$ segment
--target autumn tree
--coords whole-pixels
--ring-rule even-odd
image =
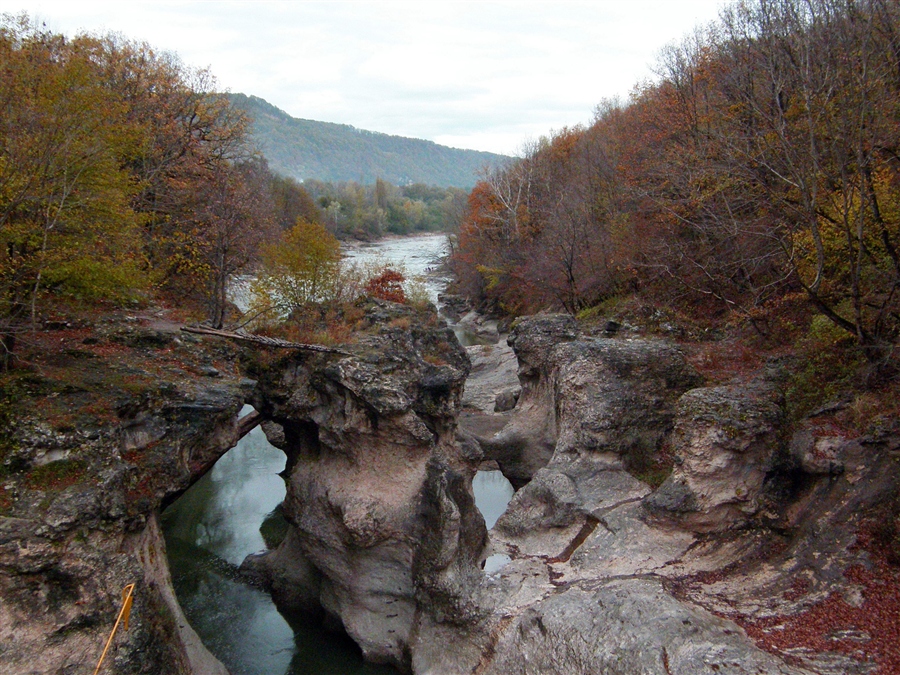
[[[211,174],[195,195],[196,202],[192,210],[195,230],[198,234],[199,252],[197,270],[204,283],[199,287],[206,302],[208,320],[216,329],[222,326],[227,315],[229,282],[233,277],[245,271],[257,260],[260,246],[275,233],[272,201],[266,188],[270,177],[264,163],[251,161],[239,165],[221,164],[215,166]]]
[[[328,232],[322,224],[299,220],[293,228],[284,232],[278,241],[262,248],[260,266],[257,278],[252,287],[258,305],[272,308],[284,317],[310,303],[332,300],[335,295],[341,256],[340,245],[336,238]]]
[[[204,303],[214,324],[221,322],[227,278],[253,260],[253,249],[271,220],[269,172],[264,180],[245,167],[254,154],[247,141],[248,122],[217,90],[210,73],[185,68],[175,56],[114,36],[80,35],[72,40],[34,27],[26,17],[6,17],[0,24],[0,226],[0,313],[6,350],[12,349],[13,335],[26,317],[35,325],[43,299],[50,295],[121,300],[152,282],[177,299]]]
[[[814,309],[866,346],[874,359],[887,352],[900,331],[900,222],[898,218],[900,77],[900,5],[889,0],[750,0],[727,7],[719,24],[695,32],[662,52],[657,82],[640,86],[626,105],[605,108],[589,129],[560,132],[528,149],[521,159],[486,176],[471,194],[469,214],[461,228],[454,260],[462,288],[481,302],[506,311],[553,305],[573,312],[614,292],[623,282],[658,300],[723,312],[738,312],[753,323],[761,307],[791,292],[803,292]]]
[[[283,229],[289,229],[297,223],[298,219],[302,219],[308,222],[323,222],[324,215],[307,190],[293,178],[281,176],[270,172],[268,191],[271,193],[276,224]]]
[[[144,283],[137,216],[132,207],[137,185],[122,163],[135,152],[140,142],[140,129],[130,122],[126,104],[97,77],[97,68],[92,56],[97,43],[88,37],[71,41],[33,28],[25,18],[7,19],[0,28],[0,80],[0,240],[0,311],[6,336],[3,344],[10,350],[13,328],[26,314],[34,325],[41,296],[46,292],[59,291],[85,297],[121,298]]]

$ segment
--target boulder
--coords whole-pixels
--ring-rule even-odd
[[[500,392],[496,395],[494,407],[494,412],[508,412],[514,408],[521,394],[521,387],[513,387]]]
[[[842,473],[844,469],[844,462],[843,457],[847,444],[844,439],[837,437],[822,437],[816,438],[812,429],[805,427],[796,431],[792,436],[789,447],[791,459],[805,473],[815,475],[833,475]]]
[[[510,346],[503,344],[475,345],[465,348],[471,364],[471,371],[466,381],[462,402],[464,407],[488,413],[495,412],[495,406],[498,396],[504,392],[519,390],[516,356]]]
[[[654,515],[675,519],[683,526],[699,532],[719,531],[739,525],[757,513],[767,477],[786,460],[783,426],[785,411],[782,393],[775,387],[762,382],[694,389],[679,399],[672,449],[676,457],[676,465],[672,473],[658,490],[644,500],[647,510]]]

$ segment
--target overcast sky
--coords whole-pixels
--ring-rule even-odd
[[[210,68],[222,89],[260,96],[295,117],[350,124],[359,128],[431,140],[451,146],[515,154],[525,142],[566,126],[590,123],[594,107],[604,98],[626,97],[637,82],[652,77],[651,67],[660,48],[716,18],[723,0],[602,0],[591,2],[463,2],[311,1],[201,2],[70,0],[0,0],[0,12],[26,12],[56,31],[67,33],[115,31],[177,54],[190,66]]]

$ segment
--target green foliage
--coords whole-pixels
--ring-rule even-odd
[[[129,118],[126,104],[101,78],[96,61],[97,41],[83,37],[67,43],[63,38],[36,30],[24,19],[4,22],[0,28],[0,52],[4,65],[0,98],[0,256],[0,316],[11,318],[34,309],[44,290],[87,288],[94,282],[116,276],[115,282],[90,287],[91,296],[106,297],[121,295],[124,289],[143,286],[146,277],[135,266],[122,275],[122,261],[134,255],[141,243],[132,201],[139,187],[123,165],[138,149],[140,129]]]
[[[59,490],[79,482],[85,475],[86,466],[84,460],[70,459],[63,459],[39,466],[33,469],[28,473],[25,483],[30,489],[53,490]]]
[[[0,477],[4,476],[9,470],[7,459],[10,453],[16,446],[13,433],[13,427],[18,416],[17,406],[20,396],[19,388],[10,378],[6,377],[0,382]]]
[[[318,205],[322,206],[322,220],[335,235],[340,237],[353,236],[360,238],[379,237],[386,233],[405,235],[415,232],[436,231],[454,231],[458,226],[465,209],[466,195],[464,191],[454,188],[444,188],[415,184],[399,188],[379,178],[374,185],[363,185],[355,182],[329,183],[316,180],[307,180],[303,187]]]
[[[88,258],[76,259],[50,269],[45,276],[48,286],[58,292],[70,295],[77,299],[89,301],[108,300],[121,304],[137,299],[137,292],[148,287],[150,283],[141,260],[130,257],[125,257],[117,260],[106,261]]]
[[[445,147],[426,140],[406,138],[362,130],[345,125],[292,118],[286,113],[258,97],[232,93],[231,101],[254,118],[252,135],[275,171],[305,182],[311,179],[335,182],[352,181],[374,184],[379,177],[397,185],[423,183],[445,187],[454,186],[467,189],[474,184],[476,173],[486,165],[501,163],[509,158],[491,153]]]
[[[318,215],[307,194],[293,182],[275,180],[263,162],[252,162],[246,147],[247,119],[216,91],[208,72],[187,70],[174,56],[157,54],[148,45],[129,42],[120,37],[80,35],[71,39],[42,29],[25,17],[6,16],[0,20],[0,215],[0,334],[13,335],[29,322],[34,326],[46,301],[54,296],[86,300],[129,301],[152,284],[183,301],[205,303],[212,321],[220,325],[224,314],[226,280],[253,261],[258,241],[273,220],[276,200],[280,217],[297,213]]]
[[[273,174],[270,179],[269,188],[272,194],[273,204],[276,223],[283,229],[289,229],[301,218],[309,222],[323,222],[324,215],[306,189],[293,178]]]
[[[278,242],[264,247],[261,253],[262,263],[256,280],[251,288],[256,304],[273,308],[281,315],[286,316],[310,303],[327,302],[337,298],[341,254],[339,241],[320,224],[300,220],[293,228],[284,233]]]
[[[863,352],[851,335],[837,326],[822,314],[813,318],[807,333],[794,348],[803,360],[803,366],[793,378],[786,393],[787,402],[792,417],[799,419],[824,403],[831,402],[842,396],[848,396],[853,389],[866,360]]]

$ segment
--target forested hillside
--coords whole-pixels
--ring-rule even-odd
[[[518,315],[549,306],[580,312],[593,307],[610,308],[628,294],[705,319],[745,323],[760,335],[786,337],[813,315],[810,336],[826,349],[847,340],[861,347],[869,360],[890,362],[900,327],[900,7],[891,0],[757,0],[728,6],[717,23],[664,50],[658,65],[659,81],[639,88],[629,101],[600,104],[591,127],[566,129],[537,143],[523,159],[494,171],[471,192],[469,215],[460,233],[454,264],[464,293],[499,311]],[[799,307],[810,313],[792,314]]]
[[[188,69],[175,57],[114,35],[67,38],[36,26],[26,17],[5,17],[0,24],[0,215],[0,331],[4,361],[13,353],[18,336],[37,327],[60,306],[96,302],[135,303],[157,295],[183,306],[201,308],[213,324],[221,324],[226,303],[226,280],[255,262],[260,244],[297,222],[318,220],[322,214],[309,196],[294,180],[275,176],[253,152],[246,116],[217,91],[210,73]]]
[[[378,178],[399,186],[415,183],[445,187],[471,187],[475,184],[478,172],[485,167],[503,164],[509,158],[492,153],[451,148],[425,140],[408,138],[358,129],[352,126],[294,118],[259,97],[231,93],[230,100],[253,120],[251,133],[273,170],[301,181],[311,179],[329,182],[355,181],[364,184],[374,184]]]

